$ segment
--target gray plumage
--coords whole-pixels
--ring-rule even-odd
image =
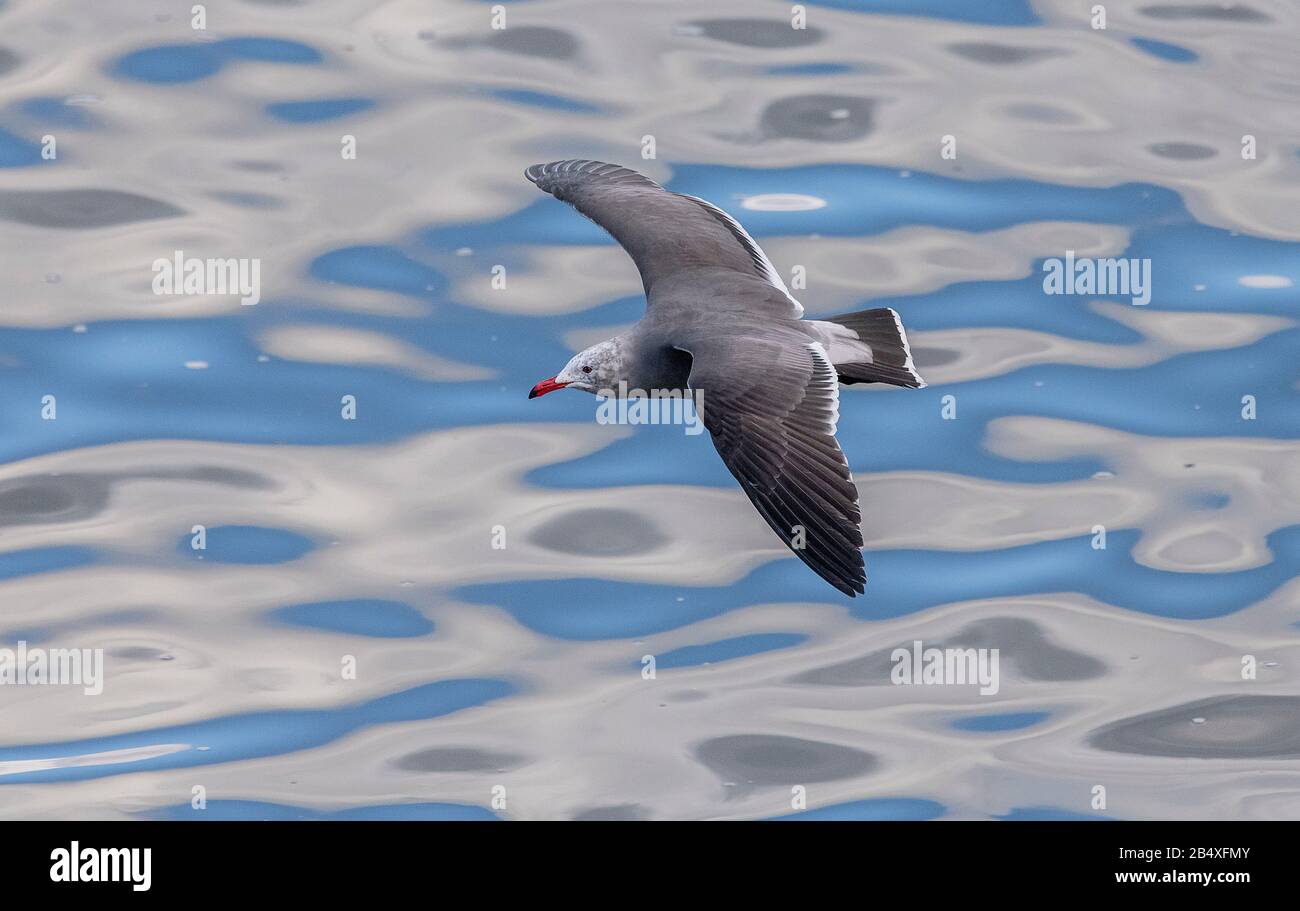
[[[631,389],[691,389],[700,391],[703,420],[722,459],[764,519],[794,553],[831,585],[851,597],[865,590],[858,498],[849,467],[835,438],[839,383],[880,382],[916,388],[925,385],[913,366],[902,325],[894,311],[884,307],[820,321],[801,319],[803,312],[760,247],[732,217],[706,201],[671,192],[633,170],[596,161],[570,160],[530,166],[524,175],[543,190],[568,203],[606,230],[629,254],[640,272],[647,300],[646,314],[630,331],[577,354],[556,377],[538,384],[530,397],[568,386],[592,392],[617,389],[621,380]]]

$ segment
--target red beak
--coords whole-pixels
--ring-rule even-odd
[[[556,378],[552,377],[536,384],[530,392],[528,398],[531,399],[563,388],[569,384],[556,382]]]

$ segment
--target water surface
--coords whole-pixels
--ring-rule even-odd
[[[0,687],[0,816],[29,818],[612,819],[1300,818],[1296,725],[1300,680],[1300,126],[1300,15],[1287,0],[1232,4],[1110,2],[1104,31],[1067,0],[835,0],[807,5],[807,28],[792,29],[789,4],[574,1],[507,3],[503,30],[489,3],[209,1],[202,31],[175,3],[18,0],[0,6],[0,272],[0,635],[6,647],[103,648],[107,679],[99,697],[73,687]],[[600,427],[587,396],[524,397],[579,349],[638,319],[643,305],[635,269],[601,230],[522,180],[526,165],[568,156],[617,161],[732,211],[759,240],[813,316],[886,305],[903,314],[928,389],[844,389],[839,434],[863,495],[867,595],[845,600],[787,554],[755,514],[704,437],[669,427]],[[891,652],[913,643],[1000,650],[1001,687],[890,686]],[[1145,307],[1121,295],[1045,295],[1042,263],[1065,254],[1149,258],[1154,293]],[[152,264],[175,253],[261,260],[261,298],[154,294]]]

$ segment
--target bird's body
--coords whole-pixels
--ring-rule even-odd
[[[902,325],[895,312],[884,307],[825,320],[808,320],[757,243],[731,217],[706,201],[670,192],[632,170],[599,162],[572,160],[529,167],[525,177],[604,227],[629,253],[640,271],[648,303],[644,317],[629,331],[581,352],[555,377],[537,384],[530,397],[568,386],[603,395],[628,390],[693,390],[703,405],[703,420],[720,455],[765,520],[795,554],[833,586],[851,596],[865,589],[857,492],[847,463],[835,439],[839,383],[882,382],[916,388],[925,385],[913,367]]]

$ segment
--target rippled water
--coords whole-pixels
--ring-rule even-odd
[[[0,687],[0,814],[11,817],[652,818],[1300,817],[1300,333],[1296,323],[1300,257],[1300,10],[1290,0],[1109,2],[1104,31],[1072,0],[835,0],[807,5],[807,29],[792,29],[789,4],[574,1],[508,4],[504,30],[489,3],[212,0],[202,31],[175,2],[13,0],[0,6],[0,420],[0,634],[7,647],[104,648],[107,680],[99,697],[70,686]],[[839,434],[862,493],[869,584],[864,599],[842,599],[781,548],[736,487],[707,440],[673,428],[597,426],[587,396],[524,397],[576,350],[637,319],[643,305],[631,262],[594,226],[521,179],[525,165],[568,156],[618,161],[736,213],[785,276],[803,266],[809,315],[891,305],[907,322],[927,390],[844,389]],[[892,649],[914,642],[1001,650],[1001,688],[889,686]],[[1041,265],[1064,254],[1150,258],[1153,298],[1044,295]],[[153,293],[152,262],[184,255],[260,259],[262,299]]]

